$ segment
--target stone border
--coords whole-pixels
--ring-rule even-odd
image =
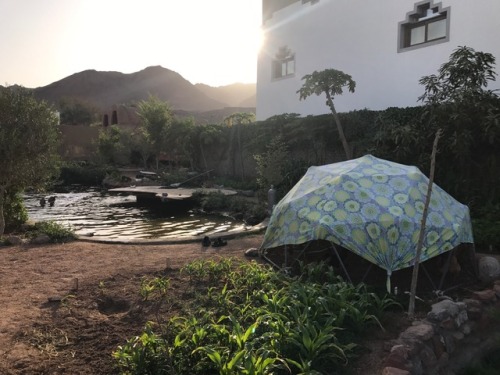
[[[424,375],[453,374],[468,365],[480,361],[485,354],[497,345],[500,339],[500,320],[492,315],[500,313],[500,280],[496,280],[491,288],[480,291],[472,292],[471,297],[461,302],[456,302],[450,299],[444,299],[432,305],[432,309],[424,320],[416,321],[399,336],[392,344],[389,355],[385,358],[381,375]]]

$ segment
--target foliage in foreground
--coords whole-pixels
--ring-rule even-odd
[[[364,285],[355,286],[345,282],[324,264],[305,266],[301,277],[292,277],[256,263],[242,263],[236,266],[228,259],[217,261],[194,261],[180,270],[190,278],[191,290],[185,292],[196,295],[190,304],[184,306],[182,315],[171,318],[164,322],[148,323],[143,333],[130,339],[116,350],[113,355],[122,374],[321,374],[342,373],[356,354],[356,342],[368,326],[378,324],[378,319],[384,310],[395,302],[387,296],[382,298],[368,291]],[[170,283],[160,277],[142,283],[141,294],[144,299],[156,298],[157,303],[164,303],[169,297]]]
[[[20,227],[24,223],[28,220],[28,215],[27,211],[25,207],[23,198],[20,192],[14,191],[10,191],[5,195],[4,208],[4,215],[6,226],[6,231],[14,230]]]
[[[51,242],[56,243],[63,243],[71,241],[76,239],[75,233],[70,229],[62,225],[52,221],[42,221],[35,223],[33,228],[29,233],[29,238],[34,238],[39,235],[46,234],[50,238]]]
[[[31,91],[21,88],[9,88],[0,92],[0,236],[4,233],[6,223],[4,219],[5,197],[10,192],[18,192],[29,186],[35,188],[43,186],[57,171],[59,157],[58,152],[59,135],[58,120],[56,113],[46,102],[36,100]]]

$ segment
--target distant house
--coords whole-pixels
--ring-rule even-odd
[[[297,113],[303,115],[328,113],[324,97],[313,96],[301,102],[296,91],[303,85],[302,77],[307,74],[329,68],[337,69],[351,75],[357,84],[355,94],[345,93],[334,100],[339,112],[366,108],[376,110],[392,107],[402,107],[418,105],[417,99],[423,92],[423,88],[418,82],[422,76],[436,73],[441,64],[448,61],[450,54],[459,46],[469,46],[478,51],[493,53],[500,65],[500,0],[462,0],[425,1],[399,0],[263,0],[263,27],[265,41],[258,58],[257,97],[257,119],[262,120],[276,114]],[[496,81],[494,89],[500,87]]]

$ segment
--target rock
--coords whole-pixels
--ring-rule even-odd
[[[255,192],[252,190],[240,190],[239,192],[238,190],[238,194],[242,196],[249,197],[253,197],[255,196]]]
[[[454,338],[453,334],[445,332],[441,337],[442,342],[444,345],[448,354],[452,354],[455,350],[456,346],[455,338]]]
[[[427,314],[427,318],[431,321],[440,322],[444,321],[449,318],[453,318],[458,315],[460,311],[465,309],[465,305],[462,306],[452,301],[448,300],[444,300],[432,305],[432,310]]]
[[[461,332],[465,335],[469,335],[471,332],[472,331],[471,326],[469,323],[464,324],[461,328]]]
[[[495,284],[493,290],[494,290],[497,297],[498,298],[500,298],[500,284]]]
[[[445,352],[446,350],[444,343],[444,339],[439,335],[434,335],[436,336],[433,336],[432,340],[434,351],[436,358],[440,359]]]
[[[440,327],[447,330],[451,330],[455,328],[455,323],[453,319],[449,318],[447,318],[440,323]]]
[[[385,367],[382,372],[382,375],[410,375],[410,372],[408,371],[397,368],[391,367]]]
[[[468,316],[470,320],[475,321],[479,320],[481,318],[482,314],[482,309],[479,307],[471,306],[473,307],[468,308]]]
[[[51,241],[50,237],[48,235],[44,234],[40,234],[31,240],[31,243],[36,244],[43,244],[50,243]]]
[[[21,245],[24,241],[21,237],[12,235],[10,237],[9,235],[6,239],[7,244],[12,245]]]
[[[416,326],[412,326],[408,328],[402,333],[401,332],[400,338],[404,340],[409,339],[416,339],[422,341],[426,341],[430,339],[434,334],[434,328],[429,324],[420,324]]]
[[[459,331],[455,331],[457,332],[453,332],[453,336],[456,342],[458,342],[464,339],[465,336],[464,333],[463,333]]]
[[[431,369],[437,365],[438,360],[435,353],[434,352],[429,346],[425,345],[422,349],[420,353],[420,358],[425,369]]]
[[[258,257],[259,255],[259,249],[255,248],[250,248],[245,251],[245,256],[250,257]]]
[[[478,264],[479,279],[483,282],[488,283],[500,278],[500,262],[496,258],[489,256],[484,256],[479,259]]]
[[[405,345],[396,345],[392,347],[389,355],[387,357],[384,362],[385,367],[389,367],[401,369],[407,369],[406,363],[408,358],[408,354],[409,350]]]
[[[496,300],[496,296],[495,291],[491,289],[487,289],[487,290],[480,291],[476,291],[472,293],[472,297],[480,301],[485,302],[495,302]]]

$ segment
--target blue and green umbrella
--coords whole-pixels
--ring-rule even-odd
[[[298,245],[315,240],[326,240],[350,250],[372,263],[386,270],[389,276],[392,272],[414,265],[429,180],[417,167],[403,165],[367,155],[360,158],[343,162],[309,168],[303,177],[275,207],[269,222],[261,250],[287,245]],[[421,257],[421,262],[451,250],[462,243],[474,243],[468,206],[460,203],[438,186],[433,184]]]

